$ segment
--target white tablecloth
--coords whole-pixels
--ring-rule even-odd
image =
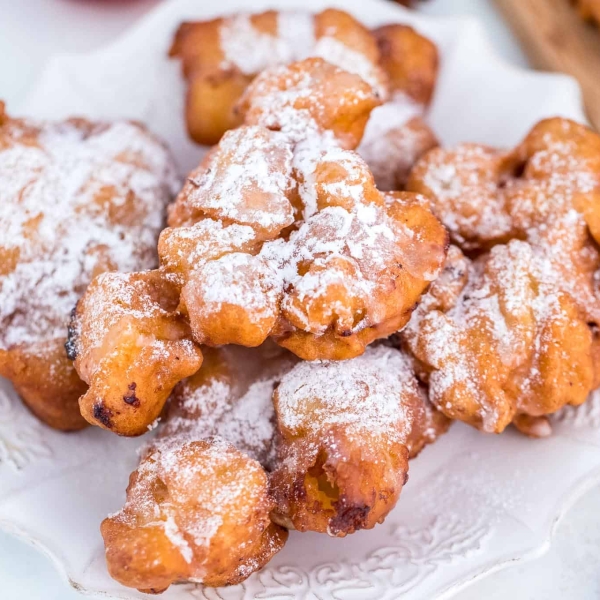
[[[85,52],[98,47],[111,40],[161,0],[0,0],[0,98],[6,101],[9,109],[17,107],[40,72],[47,57],[56,52]],[[544,556],[488,577],[455,596],[456,600],[598,600],[600,593],[600,486],[589,492],[573,506],[558,528],[551,548]],[[5,534],[0,533],[0,600],[79,600],[81,596],[60,579],[52,564],[36,550]],[[429,14],[470,14],[478,16],[484,23],[499,52],[513,63],[524,65],[526,61],[510,33],[488,0],[428,0],[419,9]]]

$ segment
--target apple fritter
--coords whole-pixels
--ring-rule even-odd
[[[355,152],[343,148],[357,137],[347,135],[365,120],[364,97],[370,93],[361,80],[316,58],[264,72],[250,87],[243,102],[245,115],[252,123],[228,132],[189,179],[170,212],[169,227],[162,234],[158,249],[162,266],[182,286],[181,307],[187,314],[196,343],[214,345],[233,343],[256,347],[269,336],[302,358],[344,359],[359,355],[370,341],[391,334],[406,323],[419,296],[435,278],[443,262],[447,242],[445,231],[431,214],[424,198],[409,193],[382,194],[376,187],[367,165]],[[325,104],[321,100],[321,80],[335,81],[336,74],[348,83],[342,88],[334,84]]]
[[[415,376],[409,357],[396,349],[382,345],[368,348],[361,357],[346,361],[301,362],[283,377],[274,394],[277,434],[277,466],[271,476],[271,489],[277,504],[273,518],[282,525],[304,531],[326,532],[335,536],[344,536],[360,529],[369,529],[381,522],[395,505],[408,478],[408,460],[447,429],[449,422],[428,403],[426,394]]]
[[[189,327],[177,310],[179,299],[177,288],[160,272],[156,270],[130,274],[105,273],[94,279],[77,305],[70,328],[69,347],[75,360],[75,367],[81,377],[90,387],[79,401],[81,414],[90,423],[126,436],[141,435],[158,418],[171,391],[178,382],[196,372],[202,364],[202,352],[190,338]]]
[[[191,138],[201,144],[212,145],[217,143],[226,131],[240,125],[243,120],[234,108],[246,88],[256,76],[269,67],[284,65],[311,57],[318,57],[349,72],[359,74],[383,100],[387,95],[387,75],[379,65],[379,51],[376,40],[367,29],[349,14],[335,9],[328,9],[315,15],[299,11],[271,11],[255,14],[242,13],[209,21],[182,23],[176,33],[170,51],[170,56],[179,59],[188,85],[186,109],[187,126]]]

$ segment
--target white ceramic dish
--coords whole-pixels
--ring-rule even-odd
[[[243,586],[214,590],[191,586],[172,586],[164,600],[272,598],[335,600],[429,600],[449,597],[472,581],[515,562],[531,558],[547,549],[558,518],[577,496],[600,479],[600,395],[578,410],[568,409],[555,419],[556,434],[549,439],[533,442],[510,431],[499,437],[486,436],[459,424],[411,464],[411,478],[396,509],[381,527],[342,540],[293,532],[286,548],[261,572],[251,577]],[[127,599],[147,597],[112,582],[105,568],[99,522],[122,504],[127,479],[136,462],[135,451],[141,440],[124,440],[94,428],[71,436],[55,433],[37,422],[21,405],[8,383],[0,380],[0,526],[43,548],[74,587],[88,594]],[[442,56],[442,71],[430,121],[445,144],[466,140],[513,146],[540,117],[559,115],[584,120],[577,84],[565,77],[522,71],[503,63],[493,53],[478,24],[466,19],[436,20],[407,12],[385,0],[252,0],[253,11],[268,7],[319,10],[328,5],[349,10],[370,26],[392,21],[411,23],[438,43]],[[143,120],[171,144],[183,173],[196,164],[201,151],[187,142],[182,117],[183,86],[176,66],[165,58],[171,34],[182,19],[205,18],[249,7],[244,0],[176,0],[161,6],[117,42],[91,55],[57,57],[50,62],[36,89],[18,113],[41,117],[58,118],[78,114],[100,118],[128,117]]]

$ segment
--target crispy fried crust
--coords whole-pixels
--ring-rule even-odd
[[[348,72],[361,76],[385,105],[372,115],[360,153],[372,169],[380,190],[404,190],[410,169],[423,154],[438,144],[435,136],[422,117],[432,98],[438,73],[438,55],[436,45],[407,25],[388,25],[370,31],[348,14],[340,10],[328,9],[315,15],[301,12],[290,13],[270,11],[251,15],[243,14],[202,22],[188,22],[181,24],[174,38],[169,56],[180,59],[187,85],[186,120],[190,137],[201,144],[217,144],[225,132],[240,125],[243,121],[244,103],[239,104],[245,90],[258,74],[268,68],[301,60],[311,56],[322,59]],[[324,102],[340,96],[335,87],[348,85],[339,77],[333,82],[325,71],[322,85]],[[350,120],[356,130],[347,132],[349,139],[346,147],[355,147],[365,125],[354,117]],[[330,110],[338,119],[338,136],[342,133],[343,111]],[[334,129],[336,125],[329,123],[327,129]],[[254,122],[251,117],[246,117],[246,122]]]
[[[189,178],[169,213],[169,226],[161,235],[158,248],[161,264],[160,271],[98,278],[79,305],[75,323],[79,336],[76,368],[92,388],[80,403],[85,417],[124,435],[138,435],[157,417],[172,386],[199,368],[200,351],[194,344],[213,346],[232,344],[255,347],[270,337],[300,357],[342,359],[358,356],[372,340],[394,333],[407,322],[419,297],[435,278],[444,261],[448,235],[429,210],[425,198],[410,193],[384,194],[378,191],[365,161],[344,145],[358,143],[356,125],[376,102],[371,89],[359,78],[317,59],[264,72],[247,90],[243,110],[253,123],[228,132]],[[180,358],[176,363],[158,359],[158,343]],[[125,401],[133,384],[145,386],[135,405]],[[159,389],[146,389],[146,383],[157,374],[161,377]],[[111,371],[117,363],[128,366],[117,373]],[[321,83],[329,81],[326,101]]]
[[[78,377],[64,348],[70,311],[93,276],[106,271],[149,268],[154,262],[156,240],[163,223],[166,206],[175,191],[176,179],[174,165],[166,148],[141,125],[130,122],[98,123],[79,118],[56,122],[40,122],[8,117],[0,102],[0,187],[2,191],[0,255],[0,374],[11,379],[22,399],[35,415],[52,427],[66,431],[83,428],[87,422],[80,415],[77,400],[88,388]]]
[[[252,124],[229,132],[190,177],[170,212],[169,227],[161,236],[159,250],[162,266],[182,285],[181,302],[197,343],[212,345],[232,343],[256,347],[269,336],[302,358],[344,359],[359,355],[370,342],[400,329],[407,321],[416,302],[442,264],[447,243],[446,232],[431,214],[423,197],[405,193],[383,195],[377,190],[368,167],[357,154],[343,147],[357,144],[356,123],[363,123],[375,99],[363,81],[316,58],[265,72],[254,81],[243,100],[243,112]]]
[[[465,250],[482,250],[516,237],[534,242],[549,241],[553,236],[575,246],[584,245],[590,233],[596,240],[600,235],[600,221],[597,208],[600,191],[600,137],[587,127],[566,119],[554,118],[540,121],[513,151],[504,152],[476,144],[462,144],[452,149],[435,149],[424,156],[413,169],[408,185],[409,190],[427,195],[431,200],[432,210],[448,228],[455,243]],[[579,214],[575,223],[568,220],[572,210]]]
[[[78,376],[71,362],[67,357],[62,340],[56,340],[36,346],[14,347],[9,350],[0,350],[0,375],[11,380],[16,390],[26,405],[38,418],[51,427],[65,431],[72,431],[84,428],[88,423],[81,415],[78,402],[80,396],[86,392],[87,386]]]
[[[340,362],[302,362],[283,377],[274,397],[276,415],[278,460],[276,469],[271,476],[271,488],[277,504],[273,518],[281,524],[303,531],[327,532],[331,535],[344,536],[360,529],[369,529],[380,523],[395,505],[408,475],[408,459],[446,430],[449,422],[429,405],[406,356],[391,347],[370,347],[361,358]]]
[[[461,420],[487,432],[501,433],[511,422],[527,435],[543,438],[551,432],[546,416],[569,404],[582,404],[597,383],[597,369],[595,343],[585,317],[561,280],[550,277],[552,266],[547,256],[527,242],[514,240],[505,245],[498,245],[473,263],[463,256],[457,247],[452,247],[444,273],[433,285],[402,335],[407,346],[416,358],[420,375],[428,383],[431,402],[449,418]]]
[[[319,133],[327,131],[332,133],[342,148],[353,149],[360,143],[370,112],[382,102],[368,84],[357,75],[334,66],[320,58],[312,58],[284,67],[269,69],[260,74],[246,91],[235,109],[244,117],[244,122],[249,125],[259,125],[275,131],[284,130],[297,141],[307,138],[307,128]]]
[[[156,270],[128,275],[113,273],[102,274],[93,281],[78,304],[71,329],[73,337],[71,341],[76,351],[75,366],[79,374],[91,387],[80,399],[81,413],[88,422],[122,435],[133,436],[145,433],[149,425],[159,416],[172,389],[179,381],[197,371],[202,363],[202,352],[189,338],[189,329],[177,311],[178,298],[177,289]]]
[[[243,14],[201,22],[183,22],[175,33],[169,56],[179,59],[188,85],[186,108],[186,118],[190,137],[199,144],[212,145],[217,143],[225,132],[241,123],[241,118],[234,108],[248,84],[265,69],[314,56],[319,56],[349,71],[361,73],[383,98],[387,93],[387,75],[378,67],[379,53],[376,41],[367,29],[347,13],[331,8],[315,15],[299,12],[289,13],[272,11],[256,14]]]
[[[159,593],[175,582],[192,581],[213,587],[237,584],[268,562],[283,546],[287,538],[287,531],[272,522],[269,517],[273,504],[268,492],[267,476],[260,464],[221,440],[215,439],[181,442],[175,439],[151,450],[130,478],[125,507],[102,522],[101,531],[105,543],[107,564],[111,576],[124,585],[152,593]]]

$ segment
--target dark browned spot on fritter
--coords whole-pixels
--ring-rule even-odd
[[[343,508],[339,506],[343,503],[341,502],[334,502],[333,504],[336,510],[336,515],[330,520],[330,529],[333,534],[342,533],[351,533],[357,530],[365,527],[370,509],[370,507],[365,505],[356,505]]]
[[[135,391],[137,386],[136,382],[132,382],[128,387],[129,392],[123,396],[123,400],[128,404],[134,407],[139,407],[141,401],[137,397]]]
[[[93,412],[94,418],[108,428],[112,428],[112,423],[111,418],[113,415],[112,411],[106,407],[101,403],[96,403],[93,407]]]

